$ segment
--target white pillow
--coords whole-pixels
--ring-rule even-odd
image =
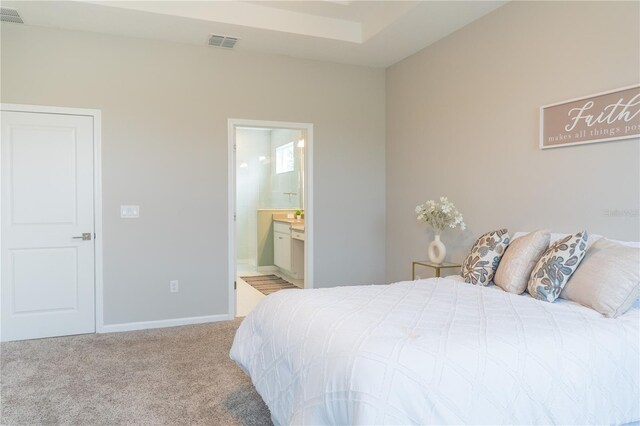
[[[613,240],[607,238],[608,241],[620,244],[629,247],[640,248],[640,242],[634,241],[629,241]],[[590,235],[587,244],[588,248],[596,241],[605,237],[597,234],[592,234],[594,235]],[[551,244],[564,236],[570,235],[569,234],[559,233],[552,233],[551,235],[550,242]],[[520,236],[526,235],[530,233],[530,231],[519,231],[514,234],[513,239],[517,238]],[[640,302],[640,295],[638,299]]]
[[[640,242],[631,241],[627,241],[613,240],[607,238],[607,240],[616,243],[626,246],[631,247],[640,248]],[[550,245],[561,238],[571,235],[567,233],[551,233],[550,240]],[[587,243],[588,247],[596,241],[602,238],[606,238],[597,234],[590,235]],[[514,234],[513,239],[517,238],[521,236],[526,235],[530,233],[530,231],[519,231]]]
[[[529,234],[514,238],[507,248],[499,264],[494,277],[494,283],[506,291],[517,294],[523,293],[526,289],[532,272],[538,261],[548,248],[550,240],[550,233],[547,231],[537,231]]]
[[[626,312],[638,298],[640,291],[640,249],[623,245],[603,238],[596,242],[587,252],[580,266],[571,277],[559,297],[576,302],[593,309],[608,317],[616,317]]]
[[[572,234],[568,233],[550,233],[550,245],[557,241]],[[603,235],[593,234],[589,234],[587,244],[589,246],[599,239],[603,238]],[[514,234],[513,240],[514,239],[520,236],[526,235],[530,233],[530,231],[519,231]]]

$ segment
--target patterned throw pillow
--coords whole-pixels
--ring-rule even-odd
[[[486,287],[492,280],[501,258],[509,244],[509,235],[507,229],[500,229],[500,230],[489,232],[481,236],[475,243],[462,265],[461,275],[466,283],[478,284]]]
[[[588,236],[587,231],[583,231],[573,235],[566,236],[552,244],[539,260],[534,268],[528,283],[528,291],[534,298],[551,302],[558,298],[564,287],[575,270],[576,270],[586,253]]]

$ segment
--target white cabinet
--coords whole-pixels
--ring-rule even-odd
[[[290,233],[278,232],[274,231],[274,261],[275,265],[287,271],[291,271],[292,267],[291,260],[291,237]]]
[[[299,279],[304,279],[304,242],[302,239],[296,238],[294,230],[292,231],[291,246],[291,275]]]
[[[295,279],[304,279],[304,248],[305,244],[304,237],[304,230],[299,228],[293,229],[290,223],[282,221],[273,221],[274,251],[274,264],[291,277]]]

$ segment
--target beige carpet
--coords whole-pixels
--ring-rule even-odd
[[[229,322],[132,332],[77,336],[4,343],[0,345],[1,367],[1,400],[0,423],[4,425],[52,425],[56,424],[101,425],[271,425],[270,413],[248,378],[229,357],[230,346],[240,320]]]
[[[300,288],[278,276],[274,275],[260,275],[258,276],[241,276],[240,278],[263,294],[268,295],[280,290],[287,289],[298,289]]]

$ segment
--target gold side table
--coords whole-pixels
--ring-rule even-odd
[[[446,263],[436,264],[432,262],[428,261],[413,261],[412,266],[412,280],[415,280],[415,273],[416,265],[428,267],[434,269],[435,277],[441,277],[441,270],[449,268],[459,268],[463,265],[451,263]]]

